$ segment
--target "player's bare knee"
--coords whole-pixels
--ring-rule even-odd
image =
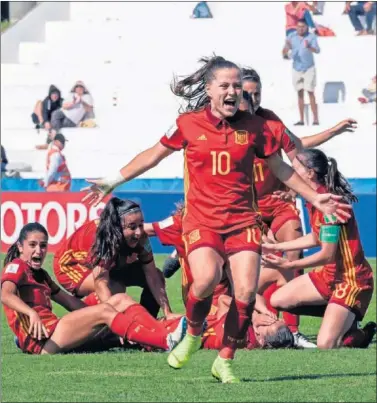
[[[99,305],[98,304],[99,312],[99,323],[103,323],[107,324],[111,323],[114,317],[114,315],[117,312],[113,306],[107,303],[103,303]]]
[[[317,347],[324,350],[337,348],[337,340],[333,337],[326,335],[323,336],[319,335],[317,341]]]
[[[107,304],[111,305],[115,310],[119,312],[123,312],[130,306],[136,303],[130,296],[124,293],[119,293],[110,297],[108,301],[107,300]]]

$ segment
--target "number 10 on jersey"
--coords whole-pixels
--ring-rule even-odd
[[[230,156],[229,152],[225,151],[218,152],[216,151],[211,151],[212,161],[212,175],[225,175],[229,174],[230,170]]]

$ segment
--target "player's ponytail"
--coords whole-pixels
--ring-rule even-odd
[[[172,92],[177,96],[182,98],[186,103],[185,107],[182,106],[179,111],[181,113],[196,111],[198,111],[210,104],[210,99],[206,91],[206,84],[210,83],[214,78],[215,72],[219,69],[228,68],[234,68],[239,69],[239,67],[234,63],[223,58],[223,57],[214,55],[212,58],[204,57],[199,60],[204,65],[192,74],[180,80],[176,77],[174,77],[171,87]]]
[[[91,256],[90,260],[93,268],[101,263],[105,265],[108,268],[118,260],[120,249],[126,246],[123,234],[121,219],[122,215],[136,211],[140,211],[140,206],[136,203],[130,200],[122,200],[114,196],[106,205],[100,216],[99,224],[97,228],[95,241],[91,249]]]
[[[19,246],[26,240],[29,233],[34,232],[38,232],[43,233],[48,240],[48,233],[45,227],[39,223],[35,222],[33,223],[29,223],[24,226],[21,230],[18,238],[16,242],[12,244],[8,250],[4,260],[4,266],[11,262],[15,259],[20,257]]]
[[[344,176],[338,171],[337,162],[334,158],[328,158],[320,149],[306,149],[298,154],[298,160],[309,169],[313,169],[315,172],[319,183],[327,188],[328,191],[334,194],[342,196],[347,201],[350,203],[359,201],[354,194],[351,186]]]

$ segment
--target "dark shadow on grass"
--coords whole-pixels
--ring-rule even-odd
[[[376,373],[350,373],[348,374],[332,374],[304,375],[275,377],[273,378],[262,379],[242,378],[242,382],[267,382],[288,381],[298,380],[311,379],[334,378],[356,377],[365,376],[376,376]]]

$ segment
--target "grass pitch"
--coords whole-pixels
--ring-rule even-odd
[[[368,350],[344,349],[329,351],[295,350],[257,351],[238,351],[234,371],[244,379],[243,384],[229,385],[218,384],[211,376],[210,371],[216,351],[199,351],[185,369],[175,371],[167,365],[165,353],[147,353],[131,351],[113,351],[104,353],[49,356],[33,356],[22,354],[15,346],[12,333],[7,326],[3,313],[2,320],[1,355],[2,402],[192,402],[376,402],[376,339]],[[179,274],[167,280],[169,297],[173,308],[176,312],[183,312]],[[317,318],[302,317],[300,330],[314,341],[321,321]],[[375,295],[363,324],[376,318],[376,303]],[[51,270],[52,255],[49,255],[45,265],[46,269]],[[139,290],[130,288],[129,293],[138,299]],[[165,256],[157,256],[157,263],[161,266]],[[55,307],[59,315],[65,313],[61,307]],[[376,262],[374,258],[371,262],[376,272]]]

